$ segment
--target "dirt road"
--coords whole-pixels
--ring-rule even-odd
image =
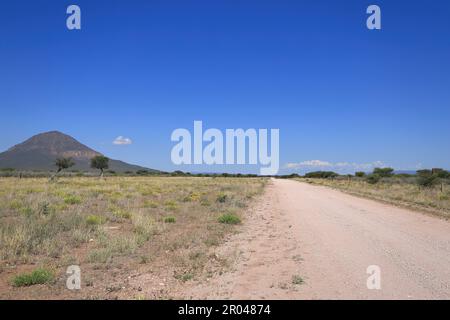
[[[188,297],[197,298],[273,299],[420,299],[437,298],[450,299],[450,223],[427,215],[356,197],[326,188],[288,180],[272,180],[260,202],[251,211],[239,234],[234,235],[216,252],[220,256],[236,256],[232,271],[215,277],[196,286],[188,292]],[[380,267],[380,290],[367,288],[367,268],[373,265]]]

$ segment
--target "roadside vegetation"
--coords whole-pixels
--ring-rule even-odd
[[[235,225],[245,220],[244,212],[252,198],[261,193],[266,182],[265,178],[183,177],[109,176],[104,179],[61,176],[57,179],[39,178],[0,178],[0,287],[9,289],[0,293],[0,297],[7,298],[16,297],[37,298],[63,297],[69,292],[65,289],[66,269],[69,265],[80,265],[83,272],[83,290],[70,294],[85,298],[110,298],[125,288],[130,274],[137,273],[151,274],[155,279],[154,296],[145,294],[145,298],[170,298],[170,291],[160,283],[168,284],[172,281],[184,282],[204,276],[204,268],[214,251],[214,247],[222,243],[226,235],[236,229]],[[104,163],[99,163],[98,170],[105,169]]]
[[[335,188],[356,195],[370,198],[415,209],[426,211],[444,218],[450,218],[450,174],[448,171],[436,168],[431,170],[420,170],[413,174],[395,174],[393,168],[375,168],[372,173],[356,172],[355,175],[339,175],[333,172],[325,172],[321,171],[308,173],[304,176],[294,175],[286,176],[283,178],[291,178],[317,185],[321,185]]]

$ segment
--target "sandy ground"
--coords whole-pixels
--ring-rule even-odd
[[[240,233],[232,236],[217,252],[218,256],[236,256],[229,272],[215,276],[192,287],[184,293],[185,297],[204,299],[407,299],[450,299],[450,222],[416,212],[349,195],[330,189],[289,180],[277,180],[273,179],[259,203],[251,209]],[[380,266],[381,289],[367,289],[368,273],[367,268],[372,265]]]

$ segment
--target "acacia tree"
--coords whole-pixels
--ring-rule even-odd
[[[106,156],[98,155],[100,156],[96,156],[91,159],[91,168],[100,170],[100,177],[103,177],[104,171],[104,169],[108,169],[109,165],[109,158],[105,157]]]
[[[71,158],[67,158],[61,157],[62,158],[57,158],[55,161],[55,166],[57,166],[57,171],[51,178],[52,181],[57,175],[57,174],[61,172],[62,170],[67,169],[75,165]]]
[[[376,174],[380,176],[381,177],[389,177],[393,175],[394,173],[394,169],[392,168],[388,168],[388,167],[386,168],[376,168],[373,170],[373,174]]]

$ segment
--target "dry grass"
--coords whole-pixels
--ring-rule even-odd
[[[124,268],[131,268],[135,264],[154,264],[162,268],[169,267],[174,269],[175,277],[183,281],[187,281],[199,274],[207,261],[209,248],[219,244],[235,227],[218,221],[223,214],[234,214],[245,222],[244,209],[252,197],[262,192],[266,180],[257,178],[114,177],[104,180],[93,178],[61,178],[53,183],[44,178],[17,179],[13,178],[0,178],[0,261],[2,267],[13,266],[19,271],[21,265],[38,265],[55,267],[64,275],[66,264],[77,263],[83,265],[84,269]]]
[[[446,218],[450,218],[450,187],[445,184],[442,193],[439,186],[431,188],[421,188],[412,181],[406,182],[401,179],[395,178],[386,178],[376,184],[370,184],[361,179],[353,179],[350,181],[346,179],[306,179],[302,178],[297,180],[314,184],[330,187],[356,195],[386,202],[415,209],[422,210],[441,217]]]

